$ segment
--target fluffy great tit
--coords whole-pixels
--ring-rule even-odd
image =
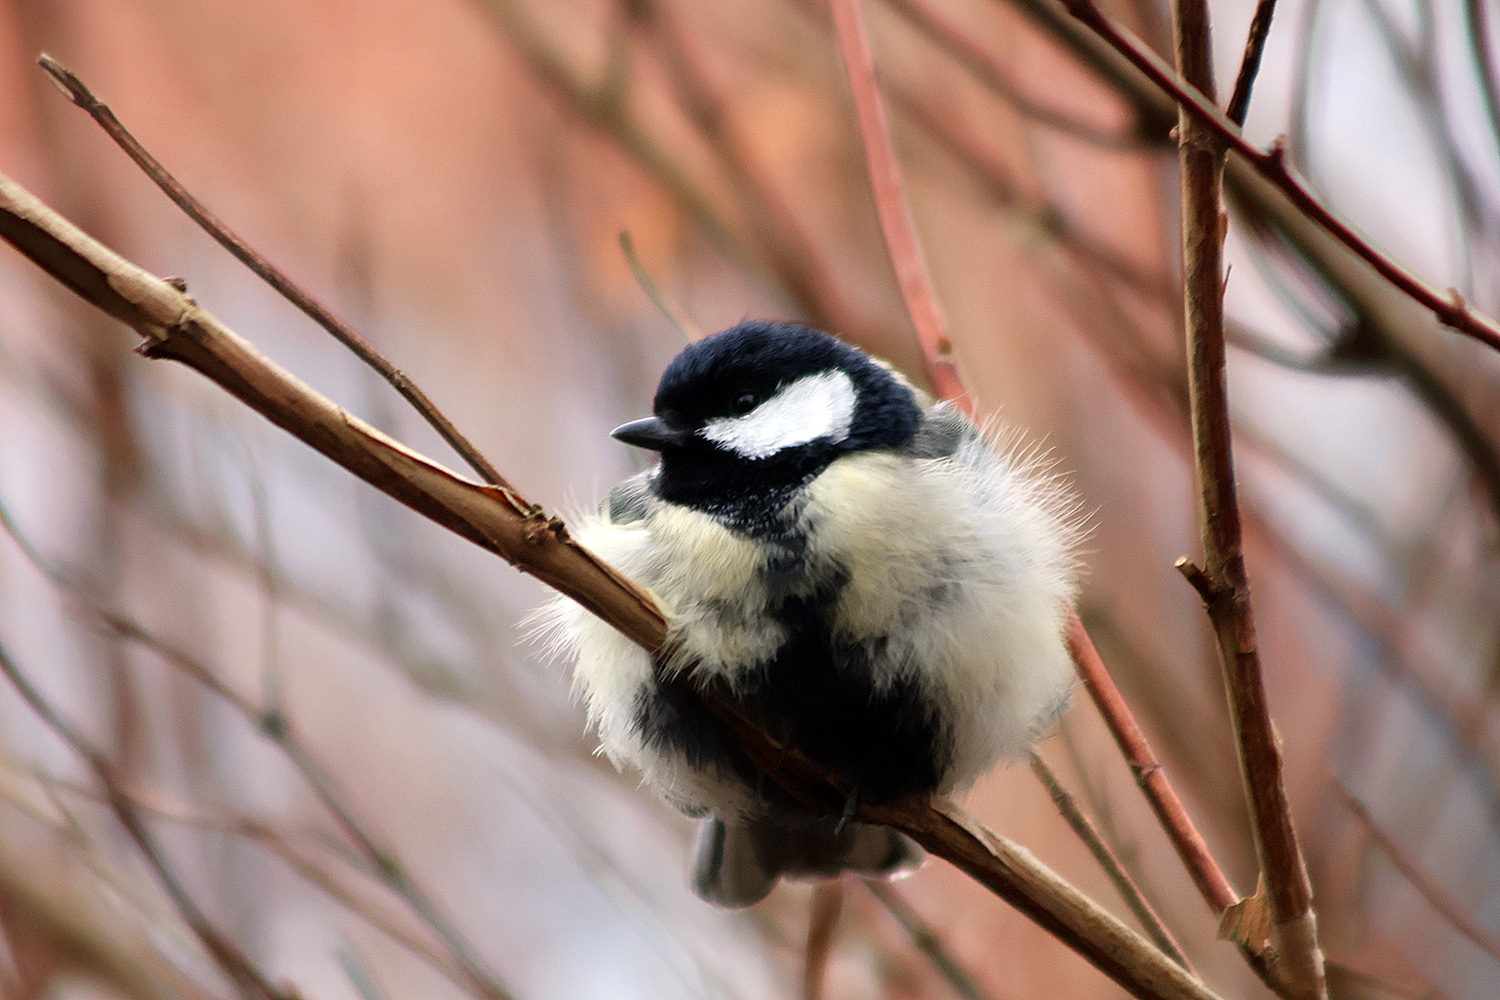
[[[662,663],[571,601],[552,607],[558,643],[576,663],[574,678],[604,751],[617,765],[637,768],[648,786],[700,822],[691,877],[699,896],[722,906],[747,906],[763,898],[782,875],[888,874],[917,863],[921,852],[894,830],[807,813],[763,776],[725,739],[717,719],[661,681],[691,663],[697,678],[716,679],[746,716],[846,781],[863,801],[887,801],[909,793],[962,791],[1002,758],[1019,755],[1048,730],[1065,703],[1074,676],[1062,634],[1077,575],[1075,502],[1033,457],[1008,455],[951,405],[935,404],[884,364],[822,332],[786,323],[746,322],[688,346],[663,372],[652,416],[615,429],[615,439],[660,453],[659,465],[614,487],[598,516],[574,527],[581,543],[654,592],[668,611],[673,655]]]

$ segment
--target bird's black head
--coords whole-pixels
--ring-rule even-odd
[[[673,360],[662,376],[654,402],[654,416],[622,426],[613,433],[618,440],[660,452],[663,463],[654,488],[663,499],[705,510],[747,527],[765,523],[799,487],[841,455],[862,450],[897,448],[909,442],[918,429],[922,413],[909,387],[861,351],[819,331],[793,324],[746,322],[690,345]]]

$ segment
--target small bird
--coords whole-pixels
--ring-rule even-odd
[[[1074,677],[1063,634],[1078,571],[1076,501],[1036,458],[996,449],[980,429],[948,403],[935,404],[886,364],[822,332],[789,323],[746,322],[687,346],[662,374],[651,416],[616,428],[616,440],[659,453],[660,464],[615,486],[598,515],[574,528],[581,543],[655,593],[669,614],[670,656],[660,661],[572,602],[556,602],[550,612],[558,644],[576,663],[574,678],[604,753],[700,823],[691,875],[696,892],[710,902],[735,908],[759,902],[782,876],[831,877],[844,870],[887,875],[920,862],[917,847],[894,830],[807,811],[755,770],[702,705],[662,682],[691,664],[695,681],[714,681],[744,715],[842,780],[858,800],[883,803],[913,792],[961,792],[1003,758],[1021,755],[1050,728],[1066,701]]]

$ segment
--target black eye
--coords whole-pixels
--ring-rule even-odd
[[[734,402],[731,408],[732,414],[741,415],[747,413],[754,409],[759,404],[759,396],[747,393],[738,397]]]

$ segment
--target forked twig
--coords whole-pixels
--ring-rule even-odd
[[[335,313],[245,242],[193,195],[126,129],[109,106],[97,98],[76,74],[44,52],[37,61],[41,67],[75,105],[87,112],[160,189],[217,242],[307,316],[311,318],[391,384],[485,481],[495,485],[506,486],[498,471],[438,408],[421,388]]]
[[[1500,323],[1473,309],[1455,289],[1441,291],[1377,249],[1334,214],[1293,175],[1285,161],[1285,147],[1278,141],[1267,151],[1258,150],[1243,138],[1237,125],[1225,116],[1203,92],[1183,78],[1142,42],[1101,13],[1092,0],[1062,0],[1068,11],[1091,29],[1178,103],[1179,109],[1217,142],[1243,159],[1259,175],[1282,192],[1303,215],[1359,257],[1389,283],[1432,313],[1442,324],[1500,351]]]

